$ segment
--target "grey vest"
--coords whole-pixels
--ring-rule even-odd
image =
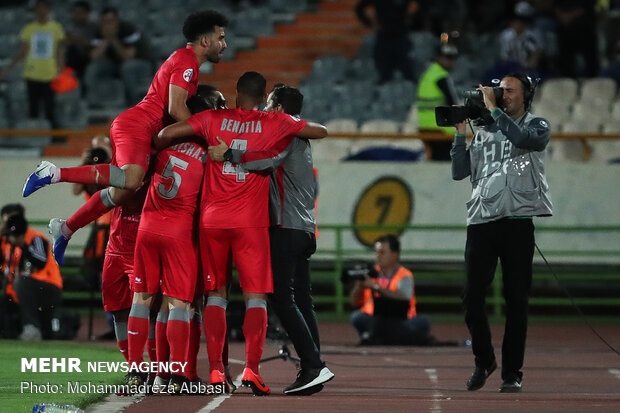
[[[527,113],[514,121],[503,112],[497,110],[492,113],[495,123],[481,128],[476,132],[470,146],[466,149],[464,137],[456,137],[451,151],[453,179],[462,179],[469,175],[472,186],[472,194],[467,206],[468,213],[467,225],[486,223],[507,217],[528,216],[550,216],[553,211],[544,169],[544,150],[550,139],[549,123],[544,119]]]

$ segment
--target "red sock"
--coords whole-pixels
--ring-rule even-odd
[[[148,338],[149,328],[150,323],[148,318],[133,317],[130,313],[128,324],[128,342],[129,363],[141,363],[143,360],[143,355],[146,342]]]
[[[224,345],[223,348],[222,355],[223,365],[228,368],[229,362],[229,344],[228,329],[226,332]]]
[[[123,340],[121,341],[117,341],[117,345],[121,353],[127,362],[128,360],[129,362],[128,345],[128,340]]]
[[[253,372],[258,373],[258,367],[263,351],[267,327],[267,313],[265,309],[261,307],[253,307],[246,310],[243,329],[246,345],[246,367],[251,369]]]
[[[101,200],[101,191],[98,191],[69,218],[66,222],[67,227],[74,232],[82,228],[103,215],[112,208],[105,205]]]
[[[156,338],[148,338],[147,341],[147,350],[149,358],[151,362],[157,361],[157,351]]]
[[[208,359],[209,359],[210,371],[215,370],[223,372],[224,368],[222,360],[222,354],[226,333],[226,310],[221,307],[213,305],[207,305],[205,309],[204,318],[205,338],[206,336]]]
[[[96,165],[90,165],[66,168],[60,168],[60,177],[59,182],[66,182],[110,186],[109,180],[110,172],[110,164],[98,164]]]
[[[169,320],[168,322],[167,333],[168,341],[170,345],[170,361],[183,363],[185,362],[188,349],[190,327],[188,322],[179,320]],[[181,373],[187,377],[187,365],[186,369]]]
[[[156,342],[156,347],[157,361],[161,363],[164,362],[168,362],[170,357],[170,349],[168,344],[167,333],[167,323],[158,321],[157,320],[155,328],[156,336],[155,340]],[[169,372],[158,373],[158,375],[163,378],[169,378]]]
[[[188,349],[186,359],[187,363],[186,369],[187,377],[191,380],[196,380],[198,376],[197,369],[197,359],[200,347],[201,323],[195,316],[190,319],[189,342]]]

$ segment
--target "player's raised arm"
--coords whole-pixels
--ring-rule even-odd
[[[186,138],[195,134],[194,130],[186,120],[168,126],[163,129],[158,133],[157,137],[153,139],[153,145],[155,149],[160,150],[164,148],[169,146],[174,143],[175,139],[182,138],[188,139]]]
[[[321,139],[327,137],[328,133],[327,128],[323,125],[318,123],[312,122],[307,122],[306,125],[297,135],[298,136],[310,139]]]

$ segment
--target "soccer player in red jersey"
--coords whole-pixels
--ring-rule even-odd
[[[110,135],[114,153],[112,163],[70,168],[60,168],[44,160],[28,178],[23,189],[23,196],[28,196],[38,189],[51,183],[68,182],[112,186],[97,193],[68,220],[52,219],[50,225],[53,241],[53,250],[57,263],[62,264],[67,243],[72,234],[112,208],[123,203],[141,186],[149,164],[152,137],[167,124],[189,118],[191,114],[185,103],[188,98],[196,93],[200,65],[207,61],[218,63],[226,46],[224,31],[227,19],[216,11],[205,11],[191,14],[185,21],[183,31],[188,43],[186,47],[173,52],[158,70],[145,97],[140,103],[119,115],[112,124]]]
[[[157,322],[156,334],[166,334],[169,353],[158,345],[166,342],[157,336],[157,361],[169,361],[186,367],[190,327],[190,304],[194,298],[198,273],[198,235],[194,225],[201,189],[206,158],[205,141],[185,142],[166,148],[158,154],[142,213],[136,242],[133,287],[134,295],[128,322],[129,342],[129,361],[132,365],[144,361],[142,356],[149,331],[149,318],[152,301],[160,290],[164,296]],[[175,393],[179,393],[186,379],[184,371],[174,371],[169,381]],[[208,108],[204,98],[195,95],[187,102],[194,114]],[[143,379],[138,372],[131,372],[126,383],[140,385]],[[164,375],[156,384],[164,384]]]
[[[246,341],[246,363],[241,382],[250,387],[255,395],[267,395],[271,392],[260,377],[258,366],[262,354],[267,326],[266,295],[273,290],[268,231],[269,224],[268,203],[269,175],[250,174],[229,162],[208,161],[206,169],[201,204],[199,231],[205,286],[208,296],[205,312],[207,347],[211,373],[210,380],[212,384],[224,383],[222,352],[226,333],[227,281],[227,267],[231,254],[237,268],[246,306],[244,325],[244,334]],[[209,145],[216,145],[223,140],[229,147],[257,151],[271,150],[273,157],[278,157],[288,146],[295,135],[310,138],[324,138],[328,130],[322,125],[301,120],[280,112],[261,112],[256,109],[266,99],[266,80],[260,73],[246,72],[237,82],[237,108],[202,112],[186,120],[164,128],[155,141],[159,147],[168,145],[176,139],[195,134],[204,137]]]

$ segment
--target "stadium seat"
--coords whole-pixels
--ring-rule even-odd
[[[550,160],[554,161],[570,161],[581,162],[584,158],[584,147],[581,140],[556,140],[552,139],[549,145]],[[569,121],[562,124],[561,131],[564,133],[582,133],[585,140],[589,133],[599,133],[598,129],[593,131],[591,126],[585,122],[575,122]]]
[[[338,138],[330,138],[322,140],[315,140],[311,142],[313,156],[313,160],[338,161],[343,159],[351,154],[351,147],[355,142],[355,140]]]
[[[298,13],[306,10],[308,6],[307,0],[268,0],[268,4],[272,12],[283,12]]]
[[[358,133],[358,124],[354,119],[342,118],[340,119],[332,119],[326,122],[325,125],[327,128],[329,133],[347,133],[349,132],[354,133]]]
[[[121,77],[124,83],[127,102],[130,105],[134,105],[140,101],[146,94],[148,90],[154,74],[154,71],[151,62],[141,59],[133,59],[124,63],[121,67]]]
[[[575,103],[572,108],[570,119],[572,122],[584,124],[583,128],[588,128],[588,125],[590,131],[599,131],[598,125],[607,122],[610,118],[609,104],[603,104],[599,100],[598,104],[594,104],[594,102],[589,103],[582,100]]]
[[[3,147],[5,145],[10,147],[25,148],[42,148],[51,143],[52,139],[51,136],[38,135],[36,136],[32,136],[13,138],[10,144],[3,143]],[[38,130],[51,129],[51,123],[46,119],[32,119],[28,118],[19,120],[14,123],[14,129],[29,129]]]
[[[399,123],[395,121],[391,120],[381,119],[373,119],[365,122],[361,125],[360,132],[363,133],[385,133],[394,134],[399,133]]]
[[[608,104],[613,101],[616,95],[616,90],[617,88],[615,80],[610,78],[592,78],[583,80],[581,86],[580,101],[586,104],[593,104],[598,106],[602,106]]]
[[[402,124],[402,130],[401,130],[403,134],[415,134],[419,132],[419,126],[418,122],[407,121]]]
[[[547,102],[563,102],[569,104],[576,100],[578,89],[578,84],[576,80],[571,78],[556,78],[547,80],[543,83],[541,85],[539,96],[539,100]]]
[[[541,101],[534,104],[531,112],[541,117],[546,119],[550,122],[552,131],[559,131],[562,124],[570,118],[570,105],[563,104],[565,102],[547,101],[545,102]]]

